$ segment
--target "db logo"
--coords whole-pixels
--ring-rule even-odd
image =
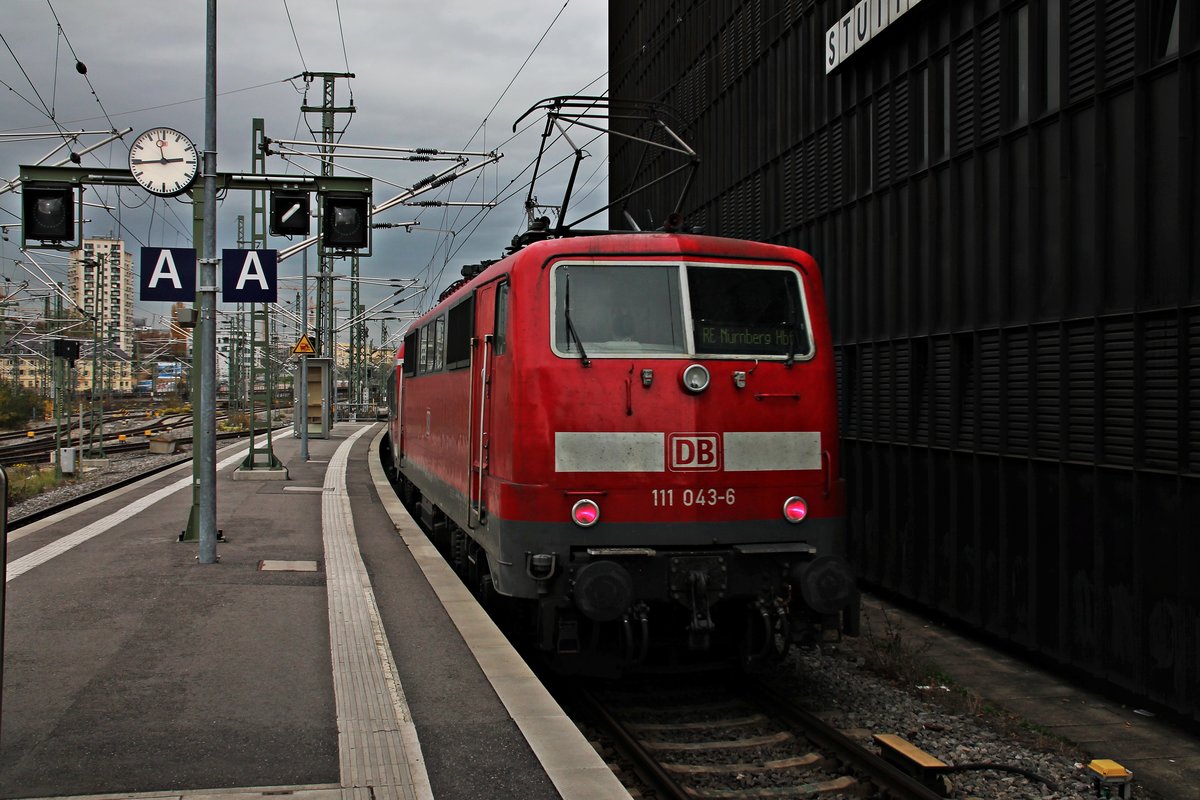
[[[694,434],[668,434],[667,444],[669,469],[673,471],[717,471],[721,468],[720,445],[720,438],[718,434],[706,433]]]

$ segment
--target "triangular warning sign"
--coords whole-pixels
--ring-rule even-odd
[[[315,349],[311,340],[307,335],[303,335],[294,347],[292,351],[292,355],[315,355]]]

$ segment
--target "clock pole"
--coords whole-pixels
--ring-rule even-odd
[[[200,424],[194,461],[195,477],[199,487],[199,564],[209,564],[217,562],[215,425],[216,275],[216,75],[216,0],[207,0],[205,122],[205,133],[203,157],[203,256],[200,261],[197,291],[199,342],[201,346],[199,378]]]

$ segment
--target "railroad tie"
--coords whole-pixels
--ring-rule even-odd
[[[810,797],[832,792],[839,792],[853,789],[860,784],[851,776],[841,776],[827,780],[790,786],[741,789],[706,790],[689,787],[685,789],[688,795],[703,800],[770,800],[808,796]]]
[[[815,765],[825,760],[822,756],[814,753],[809,753],[802,756],[784,759],[772,760],[754,764],[740,763],[712,765],[695,765],[671,763],[663,764],[663,768],[668,771],[680,774],[730,774],[749,773],[753,774],[793,768],[801,768]]]
[[[699,742],[656,742],[640,741],[641,746],[649,750],[677,752],[751,748],[776,745],[794,740],[794,735],[786,731],[732,741],[726,740]]]

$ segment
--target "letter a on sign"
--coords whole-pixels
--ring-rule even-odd
[[[249,303],[274,303],[277,299],[277,250],[251,250],[225,249],[222,253],[222,299],[226,302]]]
[[[163,248],[141,247],[140,300],[153,301],[185,302],[194,300],[196,281],[196,250],[189,248]]]

